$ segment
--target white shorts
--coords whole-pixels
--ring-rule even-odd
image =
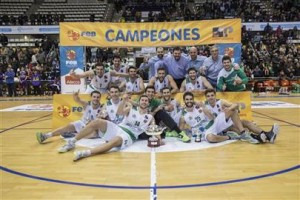
[[[78,133],[87,125],[80,120],[77,121],[71,122],[72,125],[74,125],[76,132],[77,133]]]
[[[227,122],[226,119],[225,114],[226,113],[222,112],[214,119],[214,122],[212,126],[205,131],[205,141],[208,134],[210,134],[217,135],[221,133],[225,130],[232,126],[233,124],[233,123],[230,117]]]
[[[109,141],[113,139],[114,137],[118,136],[122,138],[122,144],[120,148],[121,149],[123,149],[133,144],[133,141],[128,133],[123,130],[122,128],[115,124],[109,121],[107,121],[107,129],[102,138],[107,141]]]

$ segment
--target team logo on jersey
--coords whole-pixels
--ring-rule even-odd
[[[62,105],[60,106],[58,106],[57,109],[58,114],[60,117],[64,117],[64,118],[69,116],[71,112],[70,108],[68,106]]]
[[[191,120],[194,118],[191,116],[189,116],[188,119]]]
[[[131,116],[134,118],[136,118],[136,115],[134,114]]]

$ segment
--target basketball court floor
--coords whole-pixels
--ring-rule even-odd
[[[279,123],[280,131],[275,144],[263,144],[255,145],[239,141],[226,143],[219,145],[207,145],[203,142],[189,145],[170,139],[166,141],[166,146],[152,150],[146,146],[146,141],[138,142],[132,148],[122,152],[109,153],[92,157],[76,162],[72,162],[73,152],[58,154],[57,149],[65,143],[60,137],[54,138],[42,145],[38,143],[34,134],[39,131],[46,132],[51,130],[51,99],[43,98],[36,100],[29,98],[16,100],[0,98],[0,148],[1,152],[0,163],[0,199],[8,200],[13,199],[81,199],[156,199],[189,199],[280,199],[285,200],[300,199],[300,147],[300,97],[279,97],[253,98],[253,120],[265,130],[269,130],[273,123]],[[88,140],[81,145],[91,145]]]

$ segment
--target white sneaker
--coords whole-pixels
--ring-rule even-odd
[[[68,142],[63,146],[58,149],[59,154],[60,153],[64,153],[71,150],[75,148],[75,143],[69,140],[70,141],[66,141]]]
[[[76,161],[82,158],[86,157],[86,154],[85,156],[84,151],[75,151],[74,154],[73,161]]]
[[[260,142],[256,139],[251,136],[249,132],[244,132],[241,136],[241,140],[244,141],[246,141],[252,144],[259,144]]]

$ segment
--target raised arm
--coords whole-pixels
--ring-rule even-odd
[[[128,94],[124,94],[122,99],[123,99],[120,104],[117,110],[117,114],[120,115],[126,116],[128,115],[130,110],[132,106],[133,105],[129,103],[129,98]]]
[[[88,102],[81,100],[79,96],[79,90],[73,94],[73,98],[75,102],[81,105],[85,108],[88,104]]]
[[[111,72],[110,70],[110,75],[113,76],[127,77],[129,77],[129,74],[116,72],[117,71],[112,70]]]
[[[77,73],[73,70],[75,69],[71,69],[70,74],[69,72],[70,76],[71,76],[75,78],[80,78],[91,77],[95,75],[93,70],[90,70],[85,72],[81,74],[75,74]]]
[[[207,77],[201,76],[200,76],[204,86],[205,86],[206,89],[213,89],[212,85],[210,83],[206,78]]]

